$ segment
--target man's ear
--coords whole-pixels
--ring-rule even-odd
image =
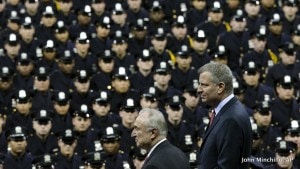
[[[218,92],[219,94],[223,92],[225,89],[225,83],[224,82],[220,82],[219,84],[218,82]]]

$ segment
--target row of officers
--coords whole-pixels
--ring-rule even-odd
[[[147,152],[137,148],[131,135],[132,125],[138,114],[138,110],[132,99],[128,99],[119,112],[121,122],[112,123],[112,117],[117,116],[110,113],[99,115],[95,110],[95,114],[91,113],[86,105],[81,105],[80,110],[73,111],[72,115],[68,114],[71,126],[59,130],[55,134],[52,129],[58,124],[55,122],[56,116],[62,116],[45,110],[40,110],[29,115],[31,128],[20,125],[15,126],[8,129],[2,127],[1,136],[1,159],[4,168],[30,168],[33,166],[44,168],[50,167],[61,168],[79,168],[79,166],[101,167],[118,169],[139,168],[146,156]],[[252,152],[250,157],[245,158],[242,162],[250,162],[253,168],[275,167],[282,168],[289,167],[298,168],[300,160],[299,142],[300,134],[300,120],[292,120],[288,122],[280,128],[271,124],[272,112],[270,109],[270,102],[267,100],[256,105],[252,116],[248,116],[251,120],[253,139]],[[195,126],[183,120],[184,114],[183,110],[184,106],[180,100],[180,96],[174,96],[169,100],[164,113],[168,126],[168,130],[167,139],[173,144],[185,152],[190,162],[191,168],[197,167],[197,151],[201,144],[201,137],[208,123],[208,116],[210,112],[203,116],[201,125],[202,133],[195,131]],[[110,104],[104,99],[98,99],[97,103],[100,108]],[[4,125],[7,119],[5,114],[1,114],[0,120]],[[94,126],[101,124],[102,128],[98,127],[92,128],[94,121]],[[101,95],[105,98],[105,94]],[[21,118],[25,118],[24,114]]]

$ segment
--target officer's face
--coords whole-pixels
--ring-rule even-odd
[[[126,93],[129,89],[130,85],[130,81],[129,80],[119,79],[117,78],[112,81],[112,86],[115,90],[116,92],[121,93]]]
[[[184,71],[187,71],[190,67],[190,65],[192,61],[192,57],[190,56],[186,58],[178,56],[177,58],[176,56],[176,60],[178,68]]]
[[[2,90],[6,90],[10,89],[11,85],[12,87],[13,81],[10,77],[10,79],[3,81],[5,80],[0,80],[0,89]]]
[[[67,157],[69,157],[73,155],[74,154],[74,150],[75,150],[77,144],[77,140],[74,141],[71,145],[69,144],[64,143],[61,139],[58,141],[58,143],[60,150],[61,154]]]
[[[109,62],[105,62],[104,60],[100,59],[98,63],[99,63],[99,66],[101,70],[105,73],[111,73],[113,71],[114,67],[115,63],[114,65],[114,60],[113,59]]]
[[[282,24],[277,24],[273,25],[269,25],[268,27],[270,31],[271,32],[276,35],[280,35],[282,32],[283,27]]]
[[[245,82],[248,86],[251,86],[256,87],[259,83],[259,81],[260,73],[256,72],[257,73],[253,75],[251,74],[243,73],[243,78]]]
[[[73,69],[75,65],[75,61],[73,59],[73,61],[69,63],[65,63],[61,61],[58,62],[58,65],[60,69],[63,73],[70,74],[73,72]]]
[[[138,114],[137,110],[131,111],[133,112],[129,112],[122,110],[121,110],[119,114],[120,114],[120,116],[122,119],[122,123],[126,126],[130,125],[131,127],[132,125],[133,124],[135,120],[138,115]]]
[[[186,26],[182,27],[176,27],[176,26],[171,29],[171,30],[176,39],[181,40],[183,40],[187,34],[187,28]]]
[[[220,97],[220,93],[223,92],[224,88],[224,84],[220,83],[219,84],[213,83],[211,77],[211,73],[209,72],[204,72],[200,74],[199,79],[199,85],[198,90],[197,90],[200,96],[202,102],[207,104],[213,107],[217,106],[221,98]]]
[[[192,5],[195,9],[199,10],[203,10],[206,6],[206,0],[192,0]]]
[[[161,10],[157,11],[151,11],[149,14],[149,18],[154,22],[159,22],[163,19],[165,15],[163,11]]]
[[[35,76],[34,83],[34,88],[39,91],[46,91],[48,90],[50,85],[50,81],[49,77],[45,80],[38,80],[37,76],[36,78]]]
[[[29,1],[27,0],[25,2],[25,6],[26,10],[30,13],[33,13],[37,11],[39,6],[39,1],[38,1],[34,3],[29,3]]]
[[[69,113],[70,104],[71,103],[69,103],[65,105],[61,105],[55,102],[54,104],[54,108],[57,114],[58,113],[60,115],[67,115],[68,111]]]
[[[117,15],[113,14],[111,16],[112,21],[117,24],[122,25],[126,22],[127,14],[125,13],[121,14]]]
[[[171,75],[169,73],[165,74],[163,74],[155,73],[153,77],[155,82],[158,84],[156,85],[163,86],[169,85],[168,84],[171,79]]]
[[[109,112],[110,108],[110,104],[101,105],[97,103],[94,103],[92,106],[92,107],[94,111],[97,116],[106,116]]]
[[[68,41],[69,37],[69,32],[67,31],[63,32],[61,32],[55,33],[55,38],[59,41],[64,43]]]
[[[253,41],[253,46],[255,51],[259,53],[262,53],[265,49],[266,44],[266,40],[265,39],[263,40],[256,38],[255,38],[251,41]]]
[[[278,85],[277,87],[276,85],[277,96],[282,100],[287,100],[287,101],[293,98],[294,94],[294,89],[293,87],[289,89],[284,88],[280,85]]]
[[[38,136],[47,136],[49,134],[52,127],[52,125],[51,121],[48,121],[48,123],[40,123],[37,121],[33,121],[33,128]]]
[[[4,46],[5,49],[8,56],[14,58],[16,58],[18,56],[20,49],[20,44],[18,44],[15,46],[10,45],[6,43]]]
[[[210,16],[211,22],[216,23],[220,23],[222,21],[224,14],[223,16],[223,12],[209,12],[208,14],[209,18]]]
[[[103,38],[107,38],[109,35],[110,31],[111,30],[102,26],[97,26],[96,32],[98,37]]]
[[[193,40],[193,44],[192,48],[196,51],[200,53],[204,52],[207,48],[208,44],[208,41],[206,40],[202,42],[196,41],[198,40]]]
[[[297,135],[293,135],[287,134],[289,135],[284,136],[284,140],[289,141],[291,141],[295,143],[296,145],[297,143],[297,150],[296,154],[299,155],[300,153],[300,135],[299,134]]]
[[[74,83],[76,90],[80,93],[85,93],[89,91],[90,85],[90,80],[88,80],[88,81],[84,83],[76,81]]]
[[[251,3],[246,3],[245,5],[245,9],[246,13],[250,16],[257,16],[259,14],[260,6],[261,5],[255,5]]]
[[[154,65],[152,58],[151,60],[148,60],[144,61],[140,59],[137,61],[137,65],[139,69],[139,70],[144,71],[151,71],[151,70]]]
[[[181,105],[179,109],[175,108],[177,109],[175,109],[170,106],[166,106],[165,108],[166,110],[167,115],[168,113],[168,121],[171,122],[171,123],[176,125],[181,121],[183,113],[183,109]]]
[[[117,56],[123,56],[126,52],[128,46],[127,43],[123,43],[121,44],[113,44],[112,47],[112,51],[114,51],[115,52]]]
[[[232,20],[230,23],[232,30],[232,31],[237,32],[243,32],[246,26],[246,21],[238,21]]]
[[[32,104],[30,101],[26,103],[22,103],[16,102],[16,108],[19,113],[24,114],[29,114],[30,112],[31,106],[32,108]]]
[[[127,1],[129,8],[130,9],[134,11],[138,10],[139,9],[140,9],[142,2],[141,0],[127,0]]]
[[[140,101],[140,106],[143,108],[149,108],[156,109],[158,106],[158,101],[156,100],[152,100],[145,98],[147,97],[142,97]]]
[[[253,116],[256,121],[257,125],[260,127],[267,127],[269,126],[271,122],[271,118],[272,116],[271,111],[269,111],[269,115],[263,115],[258,112],[254,113]]]
[[[79,14],[77,18],[78,18],[78,22],[82,25],[86,25],[90,24],[91,20],[91,17],[86,15]]]
[[[55,24],[56,20],[57,20],[55,16],[53,15],[54,16],[50,17],[43,16],[41,19],[42,24],[46,27],[51,27]]]
[[[282,156],[277,153],[276,152],[275,159],[276,157],[276,162],[280,168],[292,168],[293,163],[295,156],[295,154],[293,153],[291,153],[287,156]]]
[[[105,10],[106,5],[104,1],[103,1],[99,3],[92,3],[91,6],[94,12],[97,14],[99,13],[102,14]]]
[[[199,95],[193,95],[188,92],[184,92],[183,95],[183,96],[185,99],[185,105],[190,108],[196,108],[199,103],[200,98]]]
[[[279,57],[280,57],[283,64],[288,65],[294,64],[296,61],[296,53],[292,54],[288,54],[285,52],[280,52]]]
[[[80,55],[81,56],[82,55],[83,56],[87,55],[88,51],[90,47],[90,44],[88,43],[84,43],[84,44],[77,42],[76,42],[75,46],[77,50],[77,51]]]
[[[91,124],[91,119],[89,118],[85,118],[78,116],[72,118],[72,123],[74,127],[74,130],[80,132],[82,132],[87,131]]]
[[[27,76],[31,75],[31,74],[33,70],[33,63],[31,62],[27,65],[25,65],[18,63],[16,69],[17,67],[17,71],[23,76]]]
[[[151,40],[151,42],[153,46],[153,47],[156,51],[161,52],[166,48],[167,40],[167,39],[162,40],[158,40],[154,38],[154,39]]]
[[[275,0],[261,0],[261,5],[265,7],[270,8],[274,6],[275,2]]]
[[[14,141],[12,140],[8,142],[8,145],[11,149],[12,154],[17,155],[17,154],[21,154],[25,152],[27,146],[27,142],[26,140],[18,141]]]
[[[119,150],[120,145],[119,141],[115,140],[116,141],[104,142],[102,143],[103,147],[103,149],[105,152],[106,153],[109,155],[117,154]]]
[[[61,11],[65,13],[68,13],[70,11],[73,4],[72,1],[58,1],[57,3],[59,4],[60,8]]]

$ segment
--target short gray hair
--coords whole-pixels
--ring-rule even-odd
[[[226,94],[230,94],[233,93],[233,76],[232,72],[228,66],[224,64],[214,62],[210,62],[202,66],[198,71],[199,75],[200,74],[204,72],[210,72],[212,76],[211,77],[212,82],[216,84],[222,82],[225,84],[225,92]]]
[[[164,115],[159,110],[148,108],[144,108],[139,112],[140,114],[144,113],[148,113],[148,117],[149,118],[145,119],[145,123],[144,125],[148,128],[154,128],[158,130],[159,134],[160,135],[167,136],[167,132],[168,130],[166,121]]]

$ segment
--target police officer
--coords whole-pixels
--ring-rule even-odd
[[[59,134],[59,132],[67,128],[69,128],[72,126],[71,121],[71,109],[70,102],[71,98],[70,93],[62,91],[55,90],[52,94],[52,99],[54,111],[53,113],[52,120],[51,119],[53,125],[52,126],[51,131],[56,134]]]
[[[130,155],[133,161],[133,163],[136,169],[141,169],[144,163],[145,159],[147,155],[147,151],[144,149],[142,149],[137,147],[133,149],[130,153]]]
[[[87,33],[81,31],[75,42],[74,56],[75,60],[75,68],[73,69],[78,70],[84,69],[86,70],[91,74],[95,73],[97,70],[97,60],[96,56],[92,53],[90,53],[90,38],[89,38]]]
[[[120,149],[120,138],[121,140],[120,134],[118,130],[112,127],[107,127],[104,131],[100,133],[100,140],[103,147],[103,151],[104,155],[103,158],[105,161],[105,165],[106,169],[117,169],[115,168],[122,169],[127,169],[134,168],[134,166],[130,157],[127,153],[122,152]]]
[[[76,74],[76,76],[73,81],[74,87],[74,89],[72,93],[71,94],[71,110],[80,110],[80,105],[85,104],[90,108],[91,108],[92,102],[92,92],[90,89],[90,76],[87,70],[79,70]]]
[[[175,56],[172,51],[167,48],[168,39],[167,36],[167,30],[166,30],[162,27],[158,27],[160,28],[155,29],[155,31],[151,37],[151,43],[152,45],[150,49],[150,54],[153,58],[154,63],[154,67],[156,67],[160,64],[159,63],[163,61],[167,63],[172,66],[174,66],[176,60]]]
[[[148,8],[149,14],[149,35],[153,36],[157,29],[158,28],[163,28],[166,32],[170,32],[171,28],[169,20],[165,19],[165,5],[163,1],[155,0],[151,2],[146,2],[144,3],[149,3],[149,10]]]
[[[226,64],[227,66],[228,62],[228,53],[225,46],[223,45],[219,45],[216,47],[217,48],[213,50],[211,56],[210,56],[212,61],[219,63]],[[236,74],[239,72],[234,72],[232,73]]]
[[[258,0],[246,0],[244,4],[245,13],[246,23],[247,21],[246,27],[249,32],[252,32],[256,30],[259,22],[257,22],[261,19],[261,15],[259,14],[260,8],[260,1]]]
[[[295,166],[299,166],[300,162],[300,143],[299,145],[300,137],[300,121],[298,120],[291,120],[283,126],[282,129],[283,136],[284,140],[289,141],[291,141],[297,144],[296,156],[294,160],[294,164]]]
[[[68,128],[60,132],[58,139],[59,151],[55,156],[55,157],[57,160],[57,169],[69,169],[78,168],[82,165],[81,156],[76,154],[75,151],[75,149],[77,145],[77,139],[75,134],[72,130]]]
[[[285,75],[290,75],[294,80],[299,81],[298,73],[300,72],[299,66],[300,68],[300,63],[296,61],[296,56],[295,45],[291,42],[287,42],[285,43],[284,43],[280,46],[279,51],[280,51],[278,56],[279,56],[280,61],[276,64],[270,68],[269,67],[268,72],[266,76],[265,83],[270,86],[274,87],[276,86],[275,83]],[[299,87],[297,86],[296,86],[294,87]]]
[[[167,123],[168,125],[168,133],[167,138],[170,142],[171,143],[179,148],[187,155],[194,150],[196,150],[197,141],[196,139],[197,137],[195,127],[194,125],[186,122],[187,121],[182,120],[183,110],[184,98],[179,95],[174,95],[171,97],[167,98],[167,101],[165,106]]]
[[[250,35],[248,31],[246,31],[246,20],[244,16],[244,13],[240,8],[233,17],[232,15],[230,22],[231,30],[220,35],[218,42],[219,45],[224,45],[226,49],[228,52],[228,65],[233,71],[238,72],[240,71],[240,66],[239,61],[244,55],[248,50],[249,46],[249,42]]]
[[[96,55],[103,54],[105,50],[109,49],[110,47],[111,40],[109,36],[110,35],[111,25],[111,18],[108,16],[104,16],[104,17],[95,23],[96,27],[96,36],[91,39],[91,52]]]
[[[230,27],[228,23],[223,20],[224,15],[222,7],[220,2],[218,1],[213,1],[208,7],[208,17],[205,21],[200,23],[194,28],[194,32],[197,32],[199,29],[204,30],[208,38],[208,49],[212,49],[216,46],[217,40],[218,35],[219,35],[222,33],[230,30]]]
[[[97,136],[97,132],[92,128],[91,129],[91,124],[92,112],[91,108],[84,104],[81,104],[79,108],[75,110],[74,111],[72,114],[72,120],[73,130],[77,137],[77,145],[75,151],[78,154],[82,156],[83,154],[87,152],[87,150],[88,144],[89,144],[95,140],[96,140]]]
[[[58,69],[58,66],[56,61],[57,55],[56,49],[55,46],[54,41],[50,39],[48,39],[44,45],[42,49],[42,53],[43,57],[39,59],[36,63],[36,65],[45,67],[49,72],[50,74],[54,71]]]
[[[176,55],[176,63],[175,67],[171,72],[171,82],[170,82],[173,87],[181,91],[183,91],[185,87],[192,83],[194,79],[197,79],[198,73],[197,75],[197,70],[193,67],[191,65],[192,61],[192,57],[190,53],[190,51],[187,45],[182,45],[177,51],[175,55]]]
[[[16,64],[16,73],[13,80],[13,88],[16,90],[22,89],[31,90],[33,89],[33,79],[32,75],[34,70],[34,64],[32,58],[26,53],[21,53],[18,57]]]
[[[128,40],[125,34],[119,30],[117,30],[115,35],[113,39],[112,46],[112,51],[113,51],[115,55],[114,60],[115,58],[115,68],[122,67],[120,66],[125,67],[129,70],[130,70],[130,73],[135,73],[136,65],[136,59],[128,50]]]
[[[54,37],[54,27],[57,20],[56,13],[55,14],[55,9],[51,6],[46,6],[43,10],[42,15],[40,21],[40,26],[39,24],[36,28],[36,36],[38,39],[40,44],[45,44],[47,40],[52,39],[53,41]]]
[[[195,26],[199,23],[204,22],[207,18],[208,13],[207,9],[208,3],[207,4],[206,0],[192,0],[191,3],[191,7],[187,12],[187,20],[188,32],[192,33]]]
[[[117,30],[121,30],[121,31],[124,35],[128,35],[130,31],[130,26],[128,22],[126,22],[127,20],[127,14],[123,7],[121,3],[117,2],[118,3],[115,3],[111,11],[111,17],[112,21],[111,30],[111,35],[117,34],[116,33]]]
[[[133,137],[131,137],[131,132],[134,126],[133,125],[137,116],[138,116],[138,112],[139,108],[136,101],[129,97],[130,98],[125,99],[121,107],[119,113],[120,118],[121,116],[121,123],[118,128],[119,130],[122,134],[122,136],[120,140],[120,150],[124,151],[125,153],[129,153],[136,145]]]
[[[95,168],[100,169],[105,169],[105,167],[103,158],[103,154],[100,153],[100,152],[92,152],[85,154],[82,158],[82,160],[84,164],[84,169],[91,169]]]
[[[38,112],[33,112],[32,117],[33,115],[32,127],[34,131],[28,136],[28,144],[27,149],[32,155],[37,156],[43,155],[43,154],[56,152],[58,151],[57,138],[51,131],[52,126],[57,124],[53,124],[51,118],[52,114],[53,113],[46,110],[41,110]]]
[[[99,22],[101,22],[101,19],[102,21],[104,17],[110,17],[110,13],[108,8],[106,8],[107,6],[105,0],[92,0],[91,4],[92,12],[93,10],[92,15],[91,22],[95,24]]]
[[[58,68],[59,69],[54,70],[54,72],[50,74],[50,79],[51,83],[50,85],[51,89],[56,90],[67,92],[69,92],[72,90],[73,84],[73,80],[75,73],[74,66],[75,68],[75,63],[74,58],[70,50],[65,50],[63,54],[64,55],[61,55],[57,62]]]
[[[3,106],[5,110],[11,111],[13,104],[12,106],[11,98],[13,94],[13,73],[11,69],[8,69],[10,68],[6,66],[2,67],[0,65],[0,102],[1,106]]]
[[[4,42],[4,52],[1,52],[3,57],[0,58],[0,66],[2,67],[6,66],[10,68],[11,70],[15,71],[16,58],[17,58],[20,53],[20,41],[19,36],[15,33],[10,33],[7,38]]]
[[[194,34],[192,43],[191,52],[192,61],[191,66],[195,68],[195,70],[197,70],[202,66],[207,63],[211,60],[209,53],[210,52],[207,47],[208,47],[208,38],[204,31],[200,29]],[[200,2],[202,2],[201,0]]]
[[[30,154],[26,152],[27,142],[27,133],[26,129],[20,126],[16,126],[7,131],[6,135],[8,144],[8,146],[10,150],[5,156],[5,158],[3,162],[3,168],[8,169],[30,169],[32,168],[32,164],[33,158]]]
[[[145,19],[141,18],[136,18],[138,19],[131,23],[131,32],[132,36],[128,39],[128,52],[129,52],[134,56],[137,58],[141,53],[142,53],[143,49],[148,49],[150,46],[150,40],[148,34],[148,26]],[[130,1],[132,0],[128,0]]]
[[[259,71],[259,65],[252,61],[250,61],[242,70],[243,72],[242,77],[244,84],[245,88],[244,97],[244,104],[250,108],[254,106],[256,101],[263,101],[265,96],[265,95],[269,95],[270,99],[271,98],[275,97],[274,91],[271,87],[264,84],[260,82],[260,78],[261,74]]]
[[[111,50],[105,50],[104,52],[98,55],[98,70],[91,78],[91,89],[95,91],[102,90],[107,90],[111,89],[111,82],[112,78],[115,68],[115,62],[114,57]]]
[[[5,126],[4,125],[6,121],[7,117],[7,114],[4,110],[2,106],[0,109],[0,154],[4,156],[5,153],[7,153],[7,143],[5,135],[5,128],[4,128]],[[2,161],[2,157],[1,159],[0,161]]]
[[[112,94],[111,107],[111,111],[115,113],[118,113],[120,108],[124,102],[125,102],[126,98],[130,97],[137,101],[139,100],[139,93],[134,89],[130,87],[130,82],[128,74],[129,74],[127,70],[123,67],[119,67],[114,73],[112,80],[111,87],[112,85]]]
[[[73,5],[74,5],[72,0],[57,0],[56,3],[59,9],[57,12],[57,18],[58,20],[62,20],[68,27],[76,23],[77,19],[77,15],[75,9],[74,11]]]
[[[150,86],[150,87],[141,92],[141,94],[139,104],[141,108],[141,109],[146,108],[151,108],[155,109],[158,108],[158,101],[157,90],[154,86]]]
[[[150,86],[153,85],[154,79],[153,81],[153,76],[152,72],[154,65],[153,59],[151,55],[150,56],[150,51],[147,49],[143,49],[141,53],[140,52],[137,58],[137,64],[136,62],[137,68],[137,72],[130,77],[131,87],[139,91],[143,91],[144,90]]]
[[[127,14],[127,19],[126,17],[127,22],[132,23],[136,22],[139,18],[143,19],[144,20],[148,20],[149,18],[149,14],[147,10],[142,5],[143,1],[141,0],[126,0],[127,4],[126,2],[127,8],[126,12]]]
[[[118,126],[121,122],[120,116],[116,113],[111,112],[111,94],[107,91],[106,91],[103,90],[96,93],[95,91],[95,97],[93,100],[92,109],[93,107],[94,113],[91,123],[91,127],[99,131],[101,131],[105,130],[106,127],[111,126]]]
[[[297,120],[300,119],[299,114],[299,105],[294,97],[294,91],[295,89],[293,84],[294,82],[291,76],[287,75],[279,79],[275,87],[276,94],[277,94],[275,98],[272,102],[271,109],[272,113],[272,123],[277,126],[281,127],[282,126],[289,121],[293,119]]]
[[[54,42],[56,50],[57,56],[57,58],[59,58],[63,56],[65,50],[67,50],[72,51],[74,48],[74,42],[70,40],[70,34],[68,28],[66,24],[63,20],[57,20],[56,25],[55,23],[54,34]]]
[[[31,128],[32,130],[32,120],[31,116],[32,110],[31,112],[32,104],[32,94],[31,92],[26,90],[21,89],[17,91],[16,91],[13,96],[13,100],[11,99],[15,104],[15,111],[14,109],[13,113],[9,113],[6,121],[5,128],[7,130],[9,130],[16,126],[19,126],[24,127],[30,130]]]
[[[70,34],[70,38],[71,40],[75,40],[79,36],[81,32],[84,32],[89,36],[95,33],[95,27],[93,23],[91,22],[92,10],[90,4],[86,4],[82,6],[80,6],[80,8],[76,11],[75,11],[77,14],[77,22],[70,25],[69,30]],[[92,37],[88,37],[89,39]]]
[[[21,44],[20,52],[24,52],[31,56],[31,57],[34,56],[36,49],[37,47],[38,49],[38,45],[40,45],[35,35],[36,29],[32,20],[30,17],[24,17],[23,21],[21,25],[18,34],[19,32],[20,38],[20,46]]]
[[[294,0],[284,0],[282,5],[283,19],[282,17],[283,28],[283,32],[288,35],[290,35],[292,32],[294,28],[294,27],[300,23],[300,18],[297,14],[297,12],[299,8],[297,5],[298,5],[298,2]]]
[[[33,87],[34,91],[32,101],[32,109],[33,111],[37,111],[43,109],[49,110],[53,110],[53,104],[52,106],[51,95],[50,82],[49,71],[45,68],[47,67],[39,66],[41,67],[36,67],[35,72],[36,70],[34,77],[34,85]]]
[[[277,142],[275,150],[276,154],[275,158],[276,160],[276,164],[275,164],[265,168],[268,169],[285,168],[297,169],[298,167],[298,166],[293,164],[293,162],[295,157],[295,153],[297,148],[296,144],[292,142],[283,140],[279,140],[281,141]]]
[[[190,48],[192,44],[191,43],[191,38],[189,34],[188,36],[188,30],[187,26],[186,19],[183,15],[178,15],[174,20],[172,24],[171,31],[172,36],[168,39],[168,43],[167,46],[171,51],[176,52],[180,49],[181,46],[185,45],[189,47]]]

